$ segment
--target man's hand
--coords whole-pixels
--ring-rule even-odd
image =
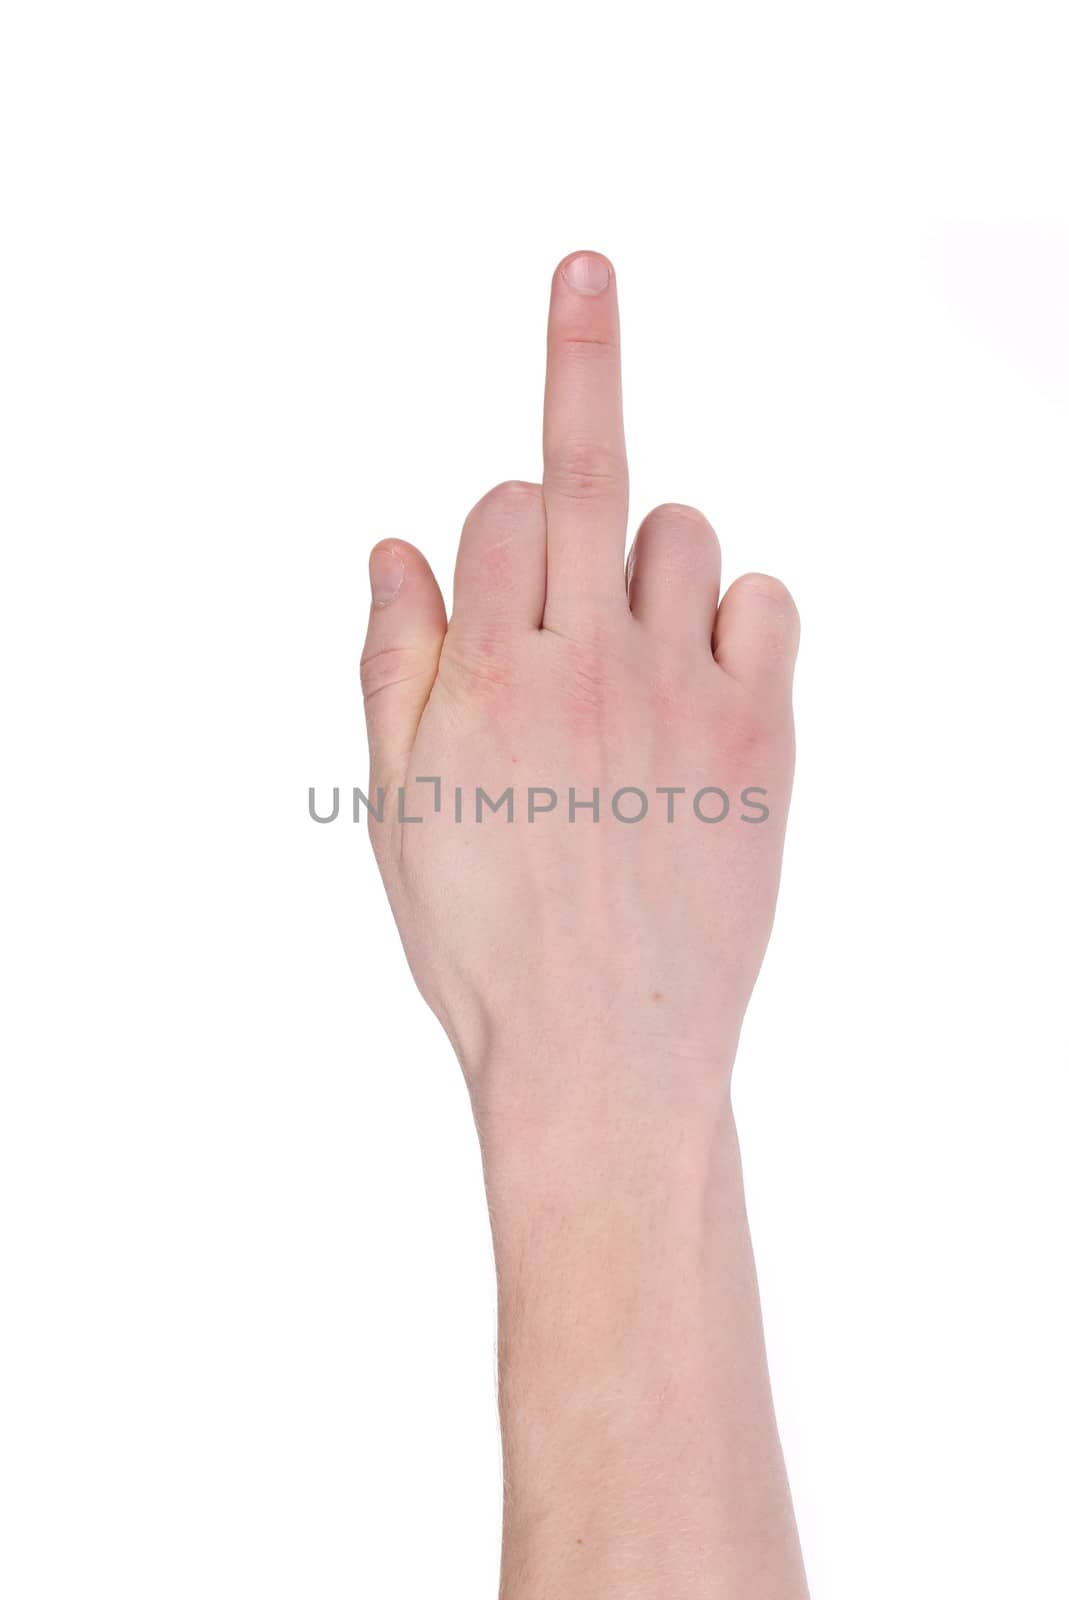
[[[628,499],[615,282],[607,260],[586,254],[570,258],[554,275],[549,328],[542,485],[506,482],[473,509],[461,533],[451,622],[426,561],[413,547],[391,540],[372,552],[373,607],[363,665],[374,786],[386,789],[386,818],[371,834],[416,981],[453,1039],[479,1107],[553,1116],[564,1098],[577,1115],[588,1093],[672,1098],[678,1107],[721,1092],[771,924],[793,763],[790,685],[798,632],[795,607],[780,582],[753,574],[737,581],[718,604],[720,553],[715,534],[699,511],[671,504],[651,512],[638,532],[625,584],[624,555]],[[614,1058],[608,1086],[576,1078],[576,1056],[609,1048]],[[476,788],[492,801],[511,788],[514,820],[484,803],[476,821]],[[556,806],[529,819],[532,789],[554,791]],[[397,791],[404,787],[407,814],[424,814],[419,825],[398,821]],[[417,778],[439,777],[441,810],[433,813],[434,789]]]
[[[451,621],[427,562],[413,546],[390,539],[371,552],[373,603],[362,668],[371,756],[371,801],[382,789],[383,819],[370,825],[378,859],[415,979],[453,1041],[469,1086],[483,1147],[501,1288],[502,1404],[507,1483],[503,1587],[510,1600],[593,1595],[797,1597],[805,1591],[768,1394],[728,1093],[738,1032],[771,928],[793,765],[791,679],[799,632],[794,602],[774,578],[741,577],[718,602],[721,552],[709,522],[688,506],[664,505],[645,518],[624,569],[628,497],[615,276],[603,256],[570,256],[554,274],[549,321],[542,485],[505,482],[478,502],[461,532]]]

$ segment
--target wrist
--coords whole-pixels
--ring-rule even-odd
[[[608,1386],[630,1393],[639,1404],[647,1390],[659,1390],[700,1345],[716,1266],[709,1246],[719,1229],[744,1217],[740,1166],[727,1093],[697,1114],[669,1119],[650,1112],[606,1115],[594,1125],[538,1124],[501,1140],[499,1127],[483,1140],[483,1156],[499,1286],[503,1398],[517,1373],[523,1392],[583,1411]]]
[[[485,1161],[516,1163],[535,1179],[540,1171],[586,1149],[607,1160],[614,1149],[662,1143],[665,1137],[690,1140],[703,1149],[730,1112],[730,1084],[740,1025],[734,1019],[684,1036],[679,1030],[643,1033],[636,1027],[517,1027],[489,1036],[485,1050],[461,1055]]]

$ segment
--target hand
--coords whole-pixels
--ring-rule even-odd
[[[718,602],[720,555],[713,529],[697,511],[669,504],[645,519],[624,578],[627,497],[615,277],[602,256],[571,256],[554,275],[549,322],[542,484],[503,483],[471,512],[460,539],[451,622],[428,564],[413,546],[390,540],[371,552],[373,606],[363,660],[376,852],[414,976],[453,1041],[468,1082],[481,1139],[499,1283],[500,1395],[506,1484],[501,1593],[508,1600],[651,1597],[803,1600],[805,1581],[770,1400],[728,1087],[738,1031],[771,927],[793,763],[790,687],[799,626],[791,597],[770,577],[744,577]]]
[[[427,562],[412,545],[390,539],[371,552],[373,604],[362,666],[371,757],[371,789],[385,790],[384,821],[370,824],[378,860],[415,979],[454,1043],[480,1116],[550,1117],[624,1096],[687,1107],[724,1089],[745,1007],[765,949],[774,908],[793,763],[790,689],[799,625],[791,597],[776,579],[752,574],[736,581],[719,602],[720,552],[715,533],[700,512],[678,504],[659,507],[640,526],[624,580],[628,487],[622,415],[616,282],[604,257],[579,253],[554,273],[549,318],[542,485],[507,481],[489,492],[468,516],[460,541],[451,621]],[[513,821],[504,807],[475,816],[478,788],[493,802],[511,789]],[[398,821],[398,792],[406,808],[420,823]]]

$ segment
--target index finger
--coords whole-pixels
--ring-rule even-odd
[[[565,259],[554,273],[549,315],[543,438],[547,544],[546,625],[574,630],[597,609],[627,607],[623,564],[627,522],[628,482],[622,410],[619,321],[615,272],[605,256],[581,251]]]

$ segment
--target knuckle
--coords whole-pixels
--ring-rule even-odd
[[[394,688],[423,676],[421,653],[410,646],[385,646],[365,651],[360,661],[360,680],[365,703]]]
[[[797,623],[798,615],[797,607],[789,590],[781,580],[763,573],[748,573],[736,580],[739,590],[756,601],[776,610],[784,620]]]
[[[654,509],[646,518],[642,529],[643,539],[656,540],[660,553],[677,552],[683,561],[695,560],[705,562],[711,558],[717,561],[720,551],[719,540],[711,524],[701,511],[689,505],[667,503]]]
[[[704,675],[697,674],[691,657],[670,646],[658,648],[655,644],[646,672],[646,691],[655,715],[671,724],[688,721],[697,708],[700,713],[704,705],[705,686]]]
[[[439,663],[439,676],[451,690],[465,696],[473,694],[498,698],[508,693],[516,682],[516,667],[511,639],[506,632],[489,626],[481,628],[450,629]]]
[[[619,452],[602,444],[585,441],[573,441],[560,449],[552,452],[547,463],[548,486],[558,495],[569,499],[586,500],[618,495],[627,484],[626,463]]]
[[[770,757],[776,752],[782,741],[780,719],[764,707],[757,704],[748,704],[724,715],[718,721],[716,736],[718,754],[733,770],[764,771]]]
[[[616,700],[616,677],[599,628],[595,624],[584,638],[565,637],[558,659],[558,686],[571,723],[580,729],[589,730],[601,727],[612,713]]]
[[[510,516],[533,507],[540,501],[542,492],[540,485],[520,480],[505,480],[490,489],[478,504],[477,509],[504,516]]]
[[[671,524],[693,529],[697,532],[708,535],[714,533],[711,524],[700,510],[687,504],[670,502],[658,505],[650,512],[647,521],[652,525]]]
[[[614,333],[594,330],[589,332],[566,334],[559,339],[558,353],[573,363],[599,363],[607,360],[615,361],[619,353],[619,342]]]

